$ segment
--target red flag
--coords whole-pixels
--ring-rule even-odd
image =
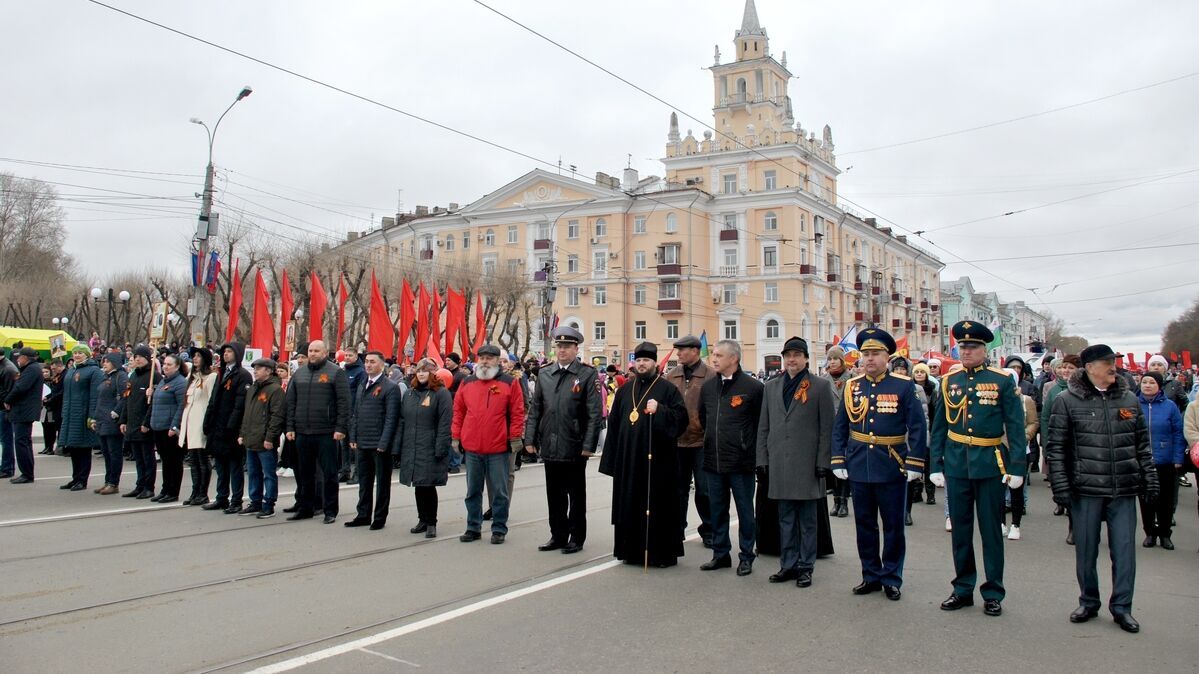
[[[445,354],[454,351],[456,338],[460,335],[464,350],[467,343],[466,338],[466,315],[465,296],[452,288],[447,288],[446,307]]]
[[[433,360],[440,367],[444,367],[444,362],[442,357],[439,352],[437,341],[432,335],[430,335],[427,344],[427,357]]]
[[[309,312],[309,341],[323,340],[323,320],[327,307],[327,297],[318,275],[314,270],[310,275],[311,286]]]
[[[670,352],[659,362],[658,366],[659,372],[665,372],[666,368],[671,357],[676,350],[672,348]]]
[[[1179,360],[1178,354],[1175,352],[1170,352],[1170,359],[1171,363],[1177,363]]]
[[[251,335],[249,343],[249,347],[262,350],[264,357],[268,357],[272,350],[274,337],[273,332],[273,324],[269,309],[269,303],[270,297],[260,269],[258,269],[256,275],[254,297],[254,304]]]
[[[368,350],[381,352],[386,355],[394,354],[395,332],[385,302],[383,298],[373,271],[372,270],[370,310],[368,320]]]
[[[1145,368],[1147,371],[1148,367],[1148,362],[1151,358],[1151,354],[1147,352],[1145,352]]]
[[[289,353],[287,349],[286,338],[286,331],[288,322],[292,319],[292,315],[294,308],[294,303],[289,280],[286,269],[282,272],[279,335],[278,341],[279,347],[279,361],[287,361]]]
[[[338,313],[337,332],[335,338],[335,352],[341,350],[342,339],[344,330],[345,318],[345,311],[348,295],[344,280],[344,276],[339,276],[339,304]]]
[[[477,297],[475,316],[475,330],[473,346],[471,350],[472,354],[477,352],[480,347],[485,343],[486,335],[486,329],[484,308],[482,295],[478,292]],[[462,356],[466,357],[465,352]]]
[[[414,360],[420,360],[427,350],[428,342],[430,334],[429,321],[429,309],[430,297],[422,281],[419,285],[418,290],[418,300],[416,338],[414,344]]]
[[[1191,354],[1189,350],[1182,350],[1181,354],[1184,367],[1189,370],[1192,367]]]
[[[896,347],[894,355],[905,359],[909,359],[909,350],[908,337],[906,334],[896,341]]]
[[[239,270],[239,260],[235,260],[235,264],[232,274],[231,287],[228,310],[228,322],[224,342],[229,343],[234,340],[237,327],[239,322],[243,291],[242,290],[241,278]]]
[[[433,344],[433,348],[429,350],[431,354],[439,354],[437,343],[439,343],[441,338],[440,320],[441,306],[441,301],[435,284],[431,291],[430,297],[431,309],[431,330],[430,337]]]
[[[1128,369],[1132,369],[1135,368],[1135,362],[1133,354],[1129,353],[1126,356],[1128,364]]]
[[[459,333],[460,355],[464,359],[468,356],[471,344],[468,338],[467,298],[464,291],[459,296],[459,304],[457,310],[457,320],[459,327]]]
[[[405,347],[412,333],[412,329],[415,318],[415,299],[409,283],[406,279],[403,279],[400,301],[398,333],[397,355],[400,362],[406,362]]]

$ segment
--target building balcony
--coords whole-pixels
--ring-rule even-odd
[[[717,268],[717,276],[729,278],[734,278],[738,276],[740,272],[740,267],[737,265],[722,265]]]
[[[897,319],[892,319],[891,324],[892,329],[896,329],[900,328],[901,324],[901,320]]]
[[[720,98],[719,107],[723,107],[753,103],[769,102],[781,105],[785,105],[785,97],[779,96],[767,96],[762,93],[750,94],[747,92],[737,92]]]
[[[920,308],[923,309],[929,309],[930,305],[928,301],[923,299],[920,303]]]
[[[937,325],[933,325],[931,330],[933,334],[938,334],[939,332],[939,326]]]
[[[830,273],[826,275],[826,281],[830,283],[838,283],[838,274],[834,273]]]
[[[682,313],[682,299],[658,299],[658,312]]]
[[[799,273],[803,275],[811,275],[815,273],[814,265],[808,264],[801,264]]]
[[[739,233],[737,229],[722,229],[719,233],[719,241],[737,241]]]
[[[905,330],[906,330],[910,331],[914,329],[914,322],[905,322]]]
[[[434,256],[434,253],[432,249],[424,249],[419,251],[419,259],[424,260],[432,260]]]
[[[938,304],[931,304],[930,307],[931,311],[936,312],[940,310],[940,308]]]
[[[882,318],[881,315],[875,314],[871,316],[871,322],[876,325],[880,324],[882,322]]]
[[[871,295],[876,296],[881,295],[881,288],[876,285],[870,287],[870,291]]]
[[[681,264],[658,264],[656,268],[658,276],[681,276]]]
[[[855,281],[854,288],[855,292],[865,293],[867,289],[867,284],[863,282],[859,281]]]
[[[534,282],[545,282],[547,279],[547,272],[543,271],[535,271],[532,276]]]
[[[535,250],[549,250],[551,247],[551,239],[536,239],[533,246]]]
[[[931,327],[926,324],[922,324],[920,328],[920,333],[925,334],[929,332],[930,328]]]
[[[904,304],[909,305],[913,304],[913,298],[909,296],[905,296],[904,300]]]
[[[857,322],[861,322],[865,320],[865,312],[860,312],[854,312],[854,320]]]
[[[892,292],[890,296],[891,301],[896,302],[900,301],[901,297],[900,293],[896,292]]]

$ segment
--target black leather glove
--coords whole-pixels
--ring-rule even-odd
[[[396,454],[392,454],[392,465],[393,469],[400,469],[401,460],[400,455]]]
[[[1159,490],[1147,490],[1144,496],[1146,503],[1152,505],[1156,503],[1159,497]]]
[[[1070,505],[1070,496],[1068,492],[1055,492],[1052,497],[1053,502],[1058,505],[1069,507]]]
[[[755,473],[760,477],[764,478],[768,477],[768,466],[757,466],[755,469]]]
[[[816,467],[815,472],[817,479],[825,479],[830,476],[831,472],[828,468],[820,467]]]

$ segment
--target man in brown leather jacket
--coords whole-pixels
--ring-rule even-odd
[[[679,364],[666,375],[666,379],[678,388],[684,399],[689,417],[689,424],[685,433],[678,439],[680,512],[682,516],[681,525],[685,532],[687,525],[688,502],[693,476],[695,487],[695,505],[700,517],[701,523],[698,530],[705,547],[710,548],[712,532],[707,480],[702,467],[703,457],[704,429],[699,419],[700,390],[705,382],[716,374],[703,362],[700,355],[701,341],[694,336],[688,335],[673,343]]]

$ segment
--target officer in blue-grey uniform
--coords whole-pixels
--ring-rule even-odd
[[[895,340],[884,330],[872,327],[862,330],[856,338],[865,375],[849,379],[844,388],[842,401],[834,422],[831,466],[835,476],[850,483],[863,582],[852,589],[854,594],[863,595],[883,590],[889,600],[900,600],[906,543],[904,522],[906,510],[907,482],[919,479],[925,471],[928,454],[925,415],[910,378],[888,372],[888,356],[896,350]],[[879,547],[879,518],[882,522],[883,540],[881,559]]]
[[[981,586],[985,615],[1000,616],[1005,592],[1003,581],[1004,557],[1002,524],[1005,492],[1021,487],[1027,473],[1024,409],[1021,393],[1014,380],[1003,370],[986,366],[987,344],[994,339],[992,331],[980,323],[961,321],[952,326],[951,332],[958,345],[963,369],[942,377],[932,417],[930,479],[934,484],[945,488],[952,528],[952,552],[955,569],[953,592],[941,605],[942,610],[951,611],[973,605],[977,573],[972,532],[976,524],[981,538],[986,581]]]

